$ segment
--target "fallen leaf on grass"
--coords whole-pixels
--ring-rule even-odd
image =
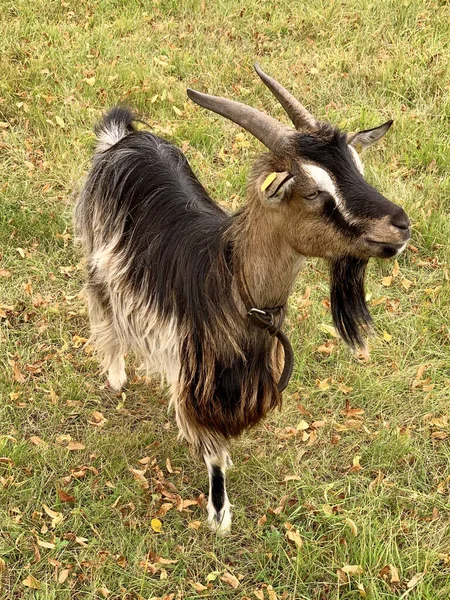
[[[264,592],[261,588],[260,590],[254,590],[254,592],[253,593],[258,600],[264,600]]]
[[[399,574],[397,569],[394,565],[390,564],[389,563],[390,577],[391,575],[390,579],[391,583],[399,583],[400,581],[400,579]]]
[[[273,589],[271,585],[270,584],[267,588],[267,592],[269,600],[278,600],[277,594],[276,593]]]
[[[201,526],[202,522],[200,521],[190,521],[192,522],[188,523],[188,529],[198,530]]]
[[[361,565],[344,565],[341,570],[346,574],[349,575],[358,575],[363,573],[364,571]]]
[[[19,368],[14,360],[8,360],[9,365],[12,367],[14,381],[18,382],[19,383],[25,383],[26,379],[26,378],[21,372]]]
[[[386,287],[390,287],[392,283],[392,276],[389,276],[382,278],[382,282],[381,280],[382,285]]]
[[[91,416],[91,420],[88,420],[88,423],[94,426],[99,428],[103,427],[107,420],[102,413],[98,411],[94,411]]]
[[[59,497],[62,502],[71,502],[71,503],[75,502],[75,497],[67,493],[63,490],[59,489],[57,489],[57,493]]]
[[[109,597],[109,596],[111,593],[106,586],[103,586],[98,589],[99,593],[105,598]]]
[[[234,589],[236,589],[240,584],[239,580],[233,575],[226,571],[220,578],[223,581],[228,584]]]
[[[53,549],[57,546],[53,543],[44,541],[44,540],[37,539],[37,543],[40,547],[48,549]]]
[[[353,464],[351,468],[350,467],[349,472],[359,472],[362,468],[362,466],[360,464],[360,462],[361,456],[357,455],[353,458]]]
[[[413,576],[411,580],[407,582],[407,588],[410,589],[414,588],[420,581],[424,578],[425,574],[424,572],[420,572]]]
[[[159,519],[153,518],[155,519],[152,519],[150,524],[152,529],[157,533],[158,533],[162,531],[162,523]]]
[[[347,517],[344,521],[345,525],[346,523],[350,528],[354,536],[357,537],[358,533],[358,531],[357,527],[355,523],[352,519],[348,518]]]
[[[198,582],[194,582],[193,580],[188,580],[188,583],[192,586],[195,591],[200,592],[208,589],[208,587]]]
[[[448,436],[448,434],[446,432],[442,431],[436,431],[431,434],[431,438],[436,439],[443,440],[447,438]]]
[[[4,269],[0,269],[0,277],[9,277],[11,276],[11,272],[8,270]]]
[[[334,338],[338,338],[338,334],[335,327],[325,324],[320,324],[319,326],[319,330],[320,330],[327,333],[333,337]]]
[[[53,529],[58,525],[64,520],[63,514],[59,512],[55,511],[51,509],[46,505],[44,503],[43,508],[47,515],[51,517],[52,521],[51,525]]]
[[[29,588],[38,590],[41,589],[42,584],[32,576],[30,574],[27,578],[22,581],[22,585]]]
[[[130,471],[142,487],[144,489],[149,489],[149,484],[146,478],[145,477],[145,470],[140,470],[132,468],[129,468]]]
[[[66,126],[64,121],[60,116],[56,115],[55,118],[56,123],[62,128],[64,129]]]
[[[64,569],[60,571],[58,578],[58,583],[63,584],[67,579],[69,575],[69,569]]]
[[[286,532],[286,535],[287,539],[294,542],[298,549],[301,549],[303,546],[303,541],[298,531],[298,530],[291,529]]]
[[[380,471],[375,478],[369,485],[368,487],[369,491],[373,491],[375,487],[376,487],[381,484],[384,479],[385,479],[385,475]]]
[[[41,447],[47,447],[47,443],[39,437],[37,436],[30,436],[29,441],[35,445]]]
[[[316,380],[316,384],[319,389],[324,391],[329,389],[332,382],[332,378],[330,377],[323,380],[317,379]]]
[[[6,570],[6,564],[4,560],[5,559],[0,558],[0,573],[1,573]]]
[[[264,514],[263,516],[258,519],[257,524],[259,526],[261,526],[265,524],[267,520],[267,516]]]
[[[67,446],[67,449],[70,451],[78,451],[85,450],[86,447],[85,446],[83,443],[75,441],[70,441]]]
[[[408,291],[411,286],[413,282],[409,280],[406,278],[402,278],[401,284],[403,288],[407,291]]]

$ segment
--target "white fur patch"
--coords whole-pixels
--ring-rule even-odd
[[[358,153],[350,144],[349,148],[352,154],[355,163],[357,168],[361,174],[364,174],[364,168],[362,162]]]
[[[97,152],[103,152],[115,144],[126,135],[126,130],[123,123],[113,121],[108,124],[107,128],[102,129],[98,136],[97,146],[96,148]]]
[[[329,193],[333,197],[338,207],[341,203],[342,205],[342,200],[336,188],[336,187],[329,174],[326,170],[316,165],[310,164],[303,164],[302,167],[307,173],[315,182],[319,191],[324,191]]]

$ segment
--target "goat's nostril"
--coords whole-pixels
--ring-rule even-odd
[[[406,213],[402,210],[402,211],[394,215],[391,219],[391,224],[397,228],[403,230],[405,230],[409,229],[410,225],[410,220]]]

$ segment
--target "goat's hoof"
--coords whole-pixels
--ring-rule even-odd
[[[122,390],[127,381],[127,379],[126,375],[124,376],[109,376],[107,380],[107,384],[110,389],[115,392],[118,392]]]
[[[219,535],[224,536],[228,535],[231,531],[231,526],[232,518],[231,512],[229,506],[225,506],[223,509],[217,512],[213,509],[208,511],[208,523],[212,531]]]

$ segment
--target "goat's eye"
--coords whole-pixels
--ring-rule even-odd
[[[320,192],[318,189],[310,194],[305,196],[305,199],[309,200],[313,200],[317,198],[319,196]]]

